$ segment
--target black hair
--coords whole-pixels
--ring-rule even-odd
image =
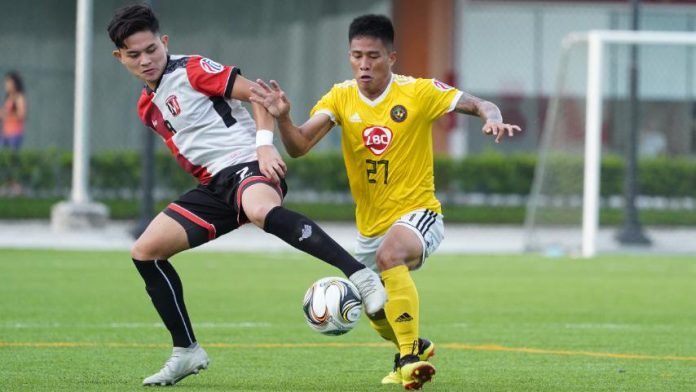
[[[393,48],[394,38],[394,29],[391,20],[387,17],[383,15],[368,14],[357,17],[351,22],[349,29],[349,44],[355,37],[371,37],[380,39],[387,48],[391,50]]]
[[[12,80],[14,84],[16,92],[23,93],[24,91],[24,85],[21,77],[18,72],[14,71],[9,71],[11,72],[6,73],[5,78]]]
[[[159,33],[159,22],[152,9],[146,5],[138,4],[124,7],[117,10],[112,19],[109,23],[107,29],[110,38],[117,48],[125,48],[124,41],[130,36],[138,32],[145,31],[149,31],[155,34]]]

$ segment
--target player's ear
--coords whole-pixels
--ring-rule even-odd
[[[163,44],[166,50],[168,47],[168,35],[162,35],[160,39]]]
[[[396,53],[396,51],[391,51],[389,54],[388,59],[389,57],[389,62],[390,66],[393,66],[395,63],[397,58]]]
[[[122,59],[122,55],[119,49],[116,49],[112,51],[112,56],[115,58],[119,61],[123,60]]]

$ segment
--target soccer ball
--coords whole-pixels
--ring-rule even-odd
[[[304,297],[303,309],[306,321],[312,329],[326,335],[341,335],[350,331],[360,319],[362,311],[362,299],[355,285],[348,280],[340,277],[327,277],[318,280],[309,287]]]

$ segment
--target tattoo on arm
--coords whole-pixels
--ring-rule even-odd
[[[493,121],[502,122],[502,116],[497,106],[490,102],[484,100],[464,92],[455,106],[455,111],[458,113],[474,115],[478,116],[484,121]]]

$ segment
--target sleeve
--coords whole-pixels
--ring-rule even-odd
[[[208,96],[218,96],[230,98],[235,79],[240,72],[238,68],[233,66],[223,65],[204,57],[198,56],[191,56],[186,66],[186,70],[189,81],[192,87],[196,90]]]
[[[324,114],[328,116],[334,124],[341,125],[340,111],[336,110],[337,105],[336,105],[338,93],[337,89],[335,86],[320,99],[310,111],[310,118],[317,114]]]
[[[430,120],[434,120],[453,110],[463,93],[459,90],[436,79],[418,79],[418,84],[419,96],[423,97],[424,106],[424,110]]]

